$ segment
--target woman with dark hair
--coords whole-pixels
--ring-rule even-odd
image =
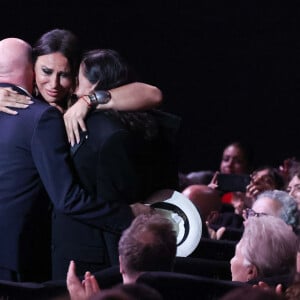
[[[117,87],[132,82],[136,77],[134,73],[123,59],[116,51],[108,49],[97,49],[86,53],[83,57],[80,67],[78,78],[78,86],[75,92],[79,103],[84,104],[89,111],[87,119],[87,132],[83,132],[83,138],[78,146],[73,149],[73,160],[80,180],[88,192],[93,195],[99,195],[103,200],[103,206],[98,208],[103,211],[103,220],[107,220],[106,226],[100,229],[88,226],[56,211],[53,221],[53,275],[53,279],[62,279],[66,276],[70,260],[75,260],[78,274],[83,275],[86,270],[94,272],[119,263],[118,243],[121,232],[129,226],[128,218],[121,221],[123,228],[116,228],[112,221],[115,212],[121,210],[123,206],[132,205],[134,216],[150,208],[141,204],[136,204],[145,200],[153,193],[161,189],[178,189],[178,175],[176,156],[173,146],[178,125],[178,118],[162,112],[152,110],[144,111],[126,112],[114,110],[100,111],[94,110],[94,96],[97,90],[105,90]],[[124,104],[127,100],[123,98]]]
[[[47,32],[38,39],[33,48],[33,59],[35,75],[35,87],[36,97],[40,94],[42,98],[50,104],[55,106],[64,111],[67,107],[67,102],[76,87],[76,77],[78,73],[80,61],[82,55],[79,40],[73,33],[67,30],[59,29],[54,29],[54,30]]]
[[[109,49],[101,49],[97,50],[93,50],[86,53],[83,57],[81,65],[81,71],[79,80],[84,81],[86,78],[92,86],[94,90],[110,90],[117,87],[128,84],[137,80],[137,74],[115,50]],[[120,120],[126,127],[136,132],[140,132],[145,138],[150,139],[154,137],[157,133],[157,125],[155,121],[154,116],[149,113],[149,111],[120,111],[112,109],[105,111],[105,114]],[[85,92],[80,89],[85,85],[80,85],[76,91],[77,95],[85,95]],[[126,103],[126,98],[122,100]]]

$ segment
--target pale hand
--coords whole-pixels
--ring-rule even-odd
[[[64,120],[69,142],[70,142],[71,146],[74,146],[75,142],[79,144],[80,138],[80,131],[86,131],[86,128],[84,120],[87,115],[89,108],[86,102],[82,100],[79,99],[76,103],[69,108],[64,115]]]
[[[85,275],[85,279],[81,282],[77,276],[76,273],[76,269],[75,262],[71,260],[69,267],[67,275],[67,286],[71,300],[87,300],[92,296],[100,292],[100,289],[98,283],[96,279],[90,272],[86,272]]]
[[[26,109],[30,104],[34,103],[33,102],[30,97],[23,95],[20,94],[10,88],[0,88],[0,111],[4,112],[4,113],[13,115],[17,115],[18,113],[17,111],[12,109],[13,108],[21,108]]]

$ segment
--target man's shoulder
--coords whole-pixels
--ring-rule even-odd
[[[61,112],[56,108],[50,105],[46,102],[39,99],[33,98],[32,97],[33,104],[31,104],[28,108],[24,109],[20,109],[19,112],[20,116],[24,116],[25,117],[26,115],[31,118],[41,118],[42,116],[51,115],[61,118]]]

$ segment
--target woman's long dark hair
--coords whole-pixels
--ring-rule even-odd
[[[33,58],[33,63],[35,64],[39,56],[51,54],[56,52],[60,53],[67,58],[69,64],[74,88],[75,88],[76,84],[76,80],[79,69],[80,63],[82,56],[82,50],[78,39],[71,31],[63,29],[54,29],[47,32],[40,37],[36,42],[33,48],[32,56]],[[65,101],[65,105],[67,105],[67,101]]]
[[[138,77],[135,72],[119,54],[119,53],[111,49],[96,49],[85,53],[83,57],[82,63],[84,67],[84,76],[93,84],[97,83],[95,90],[107,90],[137,81]],[[111,110],[106,112],[108,114],[119,119],[128,129],[137,132],[142,133],[146,139],[151,139],[157,135],[157,126],[154,118],[148,111],[142,111],[128,112]]]

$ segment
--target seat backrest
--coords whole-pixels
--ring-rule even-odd
[[[123,282],[123,279],[121,274],[120,273],[119,267],[120,266],[116,265],[100,271],[93,273],[99,284],[101,289],[105,289],[110,288],[114,286]]]
[[[233,256],[234,256],[235,252],[235,247],[238,242],[238,241],[216,240],[211,239],[202,237],[197,247],[194,252],[189,255],[189,257],[193,257],[209,259],[226,261],[230,261]]]
[[[154,288],[162,295],[164,300],[184,300],[189,299],[198,300],[214,300],[218,299],[226,293],[231,290],[238,287],[248,285],[247,283],[235,282],[230,281],[213,279],[209,278],[172,272],[145,272],[138,278],[137,282],[146,284]]]
[[[24,283],[5,281],[0,281],[0,299],[19,300],[39,300],[44,299],[42,300],[63,299],[68,299],[68,292],[65,284],[60,284],[52,283],[48,285],[47,283],[36,283],[24,282]]]
[[[231,280],[231,274],[230,263],[227,261],[216,260],[199,258],[187,257],[176,257],[174,267],[175,272],[207,277],[212,278],[226,280]]]

